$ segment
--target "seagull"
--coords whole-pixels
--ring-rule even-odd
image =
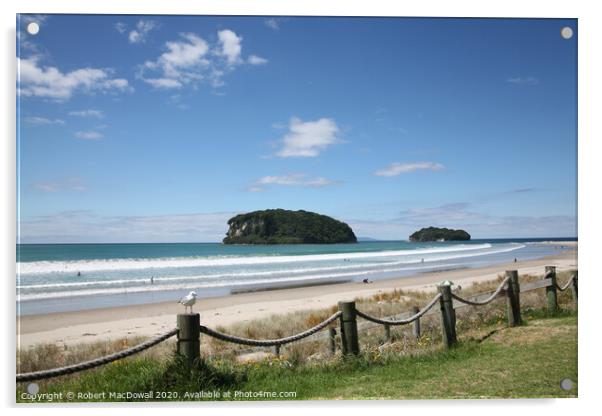
[[[190,313],[192,313],[192,306],[195,304],[196,300],[197,294],[195,291],[191,291],[188,295],[182,298],[177,302],[185,306],[185,311],[186,313],[186,308],[190,307]]]

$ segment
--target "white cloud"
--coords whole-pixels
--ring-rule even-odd
[[[506,81],[509,83],[520,85],[535,85],[539,84],[539,79],[535,77],[529,76],[531,77],[520,77],[508,78]]]
[[[122,22],[117,22],[115,25],[115,29],[120,33],[122,34],[126,32],[127,30],[127,24],[126,24]]]
[[[217,242],[222,240],[228,228],[227,220],[238,213],[235,212],[199,213],[176,215],[138,216],[119,216],[115,217],[101,216],[91,210],[57,212],[53,214],[22,219],[19,228],[19,241],[25,243],[92,243],[147,242]]]
[[[286,186],[307,187],[316,188],[331,185],[338,182],[322,177],[311,177],[306,174],[299,173],[297,174],[293,174],[278,176],[265,176],[255,181],[253,185],[246,190],[250,192],[259,192],[265,190],[264,186],[269,186],[273,185],[280,186]]]
[[[147,61],[141,68],[140,75],[144,81],[157,88],[180,88],[183,84],[202,79],[204,70],[209,66],[209,62],[206,56],[209,50],[209,46],[206,41],[194,34],[190,33],[181,34],[182,40],[166,42],[165,46],[166,50],[156,61]],[[145,78],[144,74],[149,71],[153,71],[161,73],[160,77]]]
[[[476,211],[470,203],[461,202],[432,207],[420,207],[408,209],[400,213],[399,217],[381,220],[367,220],[357,219],[345,220],[352,228],[356,235],[376,238],[396,240],[408,238],[410,234],[424,227],[430,226],[463,229],[470,233],[472,238],[487,238],[556,237],[572,237],[576,235],[576,218],[570,215],[538,216],[498,216]]]
[[[288,133],[282,138],[282,148],[275,154],[280,157],[315,157],[319,155],[321,151],[334,144],[342,142],[338,136],[340,131],[335,121],[328,118],[322,118],[315,121],[304,122],[297,117],[293,117],[290,121]]]
[[[164,88],[165,89],[178,88],[182,87],[182,83],[176,79],[166,78],[153,78],[149,79],[145,79],[145,81],[154,87],[160,89]]]
[[[64,73],[55,67],[44,67],[38,66],[37,57],[26,59],[17,58],[18,70],[18,91],[20,95],[50,98],[61,101],[68,100],[76,91],[93,92],[127,91],[129,87],[127,80],[119,78],[111,78],[111,70],[92,68],[83,68]]]
[[[30,23],[33,22],[37,23],[41,26],[48,19],[48,15],[36,14],[20,14],[19,16],[22,22],[25,26]]]
[[[64,125],[66,121],[59,119],[50,119],[43,117],[34,116],[30,117],[25,117],[24,120],[26,123],[40,125]]]
[[[265,20],[264,19],[264,24],[268,27],[276,31],[280,30],[280,24],[285,21],[286,21],[286,18],[281,18],[273,17]]]
[[[248,63],[252,65],[262,65],[267,63],[269,61],[268,60],[253,54],[248,57]]]
[[[168,51],[161,55],[158,62],[167,74],[172,73],[178,75],[178,69],[182,69],[205,65],[209,62],[203,59],[209,48],[207,42],[193,33],[185,33],[181,35],[184,41],[174,41],[166,42],[165,46]]]
[[[32,15],[20,14],[19,17],[20,23],[20,27],[18,27],[16,32],[17,40],[20,49],[24,50],[26,49],[35,53],[39,53],[39,49],[37,44],[34,41],[37,35],[32,35],[28,33],[27,28],[28,24],[33,22],[37,23],[41,31],[45,30],[45,25],[48,15]]]
[[[142,43],[146,41],[147,36],[149,32],[158,27],[157,22],[150,20],[141,20],[137,22],[135,29],[129,32],[128,39],[130,43]]]
[[[37,182],[33,183],[33,187],[38,190],[45,192],[51,193],[60,191],[64,190],[81,192],[87,190],[87,187],[82,183],[81,179],[77,178],[68,178],[64,180],[50,181]]]
[[[380,176],[389,177],[396,176],[405,173],[413,172],[419,170],[424,170],[437,171],[445,168],[443,165],[438,163],[432,162],[399,163],[395,162],[395,163],[390,164],[387,168],[379,170],[375,173],[376,176]]]
[[[78,131],[74,134],[76,138],[77,138],[85,140],[98,140],[104,137],[102,134],[96,131],[92,130],[87,130],[89,131]]]
[[[471,204],[463,202],[451,203],[440,206],[423,208],[413,208],[403,211],[400,218],[396,221],[412,224],[434,224],[442,226],[446,224],[451,225],[460,225],[469,221],[479,220],[483,220],[487,219],[484,215],[469,211]]]
[[[174,105],[181,110],[186,110],[190,107],[188,105],[182,102],[182,98],[179,94],[175,94],[171,96],[170,96],[168,100],[170,104]]]
[[[181,40],[165,42],[165,51],[160,57],[153,61],[148,61],[139,66],[138,77],[149,84],[158,89],[178,89],[188,85],[195,86],[203,81],[215,88],[224,85],[223,77],[227,73],[232,71],[240,64],[247,62],[252,65],[259,65],[268,63],[267,59],[255,55],[242,59],[242,38],[231,30],[225,29],[218,32],[218,39],[217,44],[210,44],[202,38],[193,33],[186,33],[180,34]]]
[[[85,110],[71,111],[68,114],[71,116],[81,117],[85,117],[104,118],[104,114],[102,111],[93,109],[89,109]]]
[[[218,32],[218,37],[221,48],[220,54],[226,57],[228,64],[232,65],[239,62],[242,49],[241,43],[242,37],[238,36],[233,30],[225,29]]]

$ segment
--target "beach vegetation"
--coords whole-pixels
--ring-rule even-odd
[[[226,236],[223,240],[223,244],[323,244],[346,243],[356,243],[357,239],[351,228],[345,223],[324,215],[302,210],[295,211],[280,209],[269,209],[237,215],[228,221],[229,229]]]
[[[430,227],[420,229],[422,230],[417,231],[410,235],[409,240],[413,242],[424,242],[447,241],[466,241],[471,239],[470,234],[463,230],[457,230],[445,228]]]
[[[249,362],[242,364],[216,357],[202,358],[191,367],[179,357],[173,356],[166,360],[149,357],[134,357],[94,370],[41,383],[40,390],[46,393],[85,392],[89,394],[73,401],[260,400],[378,399],[418,399],[556,397],[577,397],[577,320],[575,311],[566,310],[552,318],[527,313],[528,325],[511,328],[498,324],[485,325],[476,330],[461,334],[458,346],[447,351],[441,345],[428,347],[407,354],[393,347],[397,343],[392,343],[390,348],[365,347],[359,356],[342,356],[338,354],[329,358],[301,363],[293,357],[275,357],[257,362]],[[154,393],[150,395],[108,397],[106,392]],[[573,388],[567,391],[560,388],[560,381],[567,378],[573,382]],[[26,385],[17,385],[17,402],[28,402],[22,398]],[[295,394],[267,397],[259,392],[291,392]],[[246,396],[236,396],[237,392],[248,392]],[[170,391],[168,397],[157,393]]]
[[[524,324],[513,328],[506,327],[506,300],[503,296],[484,306],[457,309],[458,346],[448,351],[443,347],[438,313],[421,318],[421,336],[415,339],[411,326],[391,327],[390,338],[386,338],[382,326],[359,322],[361,353],[358,357],[342,356],[339,348],[332,355],[327,339],[308,339],[281,347],[279,356],[270,348],[251,348],[202,337],[201,360],[191,368],[176,355],[173,339],[142,353],[92,370],[39,382],[41,392],[76,391],[176,391],[178,396],[158,400],[231,400],[235,397],[182,397],[188,391],[295,391],[295,397],[280,397],[280,399],[396,399],[514,397],[577,397],[577,388],[565,392],[558,387],[564,377],[577,383],[577,312],[569,292],[560,292],[558,298],[560,311],[552,315],[546,309],[545,288],[521,293],[521,302]],[[17,353],[18,372],[36,371],[76,363],[120,350],[141,342],[142,337],[103,343],[95,343],[64,347],[44,343]],[[216,328],[220,331],[252,338],[278,338],[300,332],[331,315],[337,307],[307,310]],[[435,293],[398,289],[356,299],[358,309],[382,317],[409,310],[411,306],[425,304]],[[491,291],[504,279],[499,275],[495,280],[470,284],[455,288],[464,296]],[[558,282],[561,286],[570,278],[571,272],[558,272]],[[17,401],[24,401],[20,395],[28,388],[25,382],[17,384]],[[537,280],[542,276],[521,275],[521,283]],[[124,398],[102,399],[112,401],[128,400]],[[134,400],[152,400],[138,397]]]

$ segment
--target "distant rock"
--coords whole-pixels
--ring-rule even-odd
[[[223,244],[323,244],[346,243],[357,243],[357,239],[352,230],[347,224],[327,216],[302,210],[296,211],[277,209],[267,209],[269,210],[256,211],[235,216],[228,221],[229,229],[226,236],[223,240]]]
[[[463,230],[455,230],[446,228],[428,227],[415,232],[408,239],[413,242],[423,242],[446,241],[466,241],[471,239],[470,234]]]

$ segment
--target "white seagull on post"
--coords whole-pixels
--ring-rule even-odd
[[[190,313],[192,313],[192,306],[195,304],[196,300],[197,294],[195,291],[191,291],[188,295],[182,298],[177,302],[185,306],[185,314],[187,309],[189,306],[190,308]]]

